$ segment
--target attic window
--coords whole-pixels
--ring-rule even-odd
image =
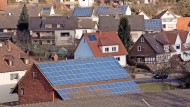
[[[59,24],[57,24],[57,28],[61,28],[61,25]]]
[[[4,61],[8,64],[6,65],[13,66],[14,66],[13,59],[14,61],[14,57],[10,55],[5,55],[4,57]]]
[[[170,15],[170,13],[167,13],[167,15]]]
[[[37,79],[37,72],[33,72],[33,74],[32,75],[34,76],[32,76],[34,80],[36,77]]]
[[[19,77],[18,73],[12,73],[14,74],[10,74],[10,80],[18,79]]]
[[[141,37],[141,42],[144,42],[144,37]]]
[[[29,59],[27,54],[23,53],[21,53],[20,56],[20,58],[24,64],[29,64]]]
[[[88,35],[90,41],[96,41],[97,40],[95,35]]]

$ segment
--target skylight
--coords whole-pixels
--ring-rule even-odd
[[[88,36],[91,42],[92,41],[96,41],[97,40],[95,35],[88,35]]]

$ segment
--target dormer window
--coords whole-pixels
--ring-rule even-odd
[[[45,24],[45,28],[52,28],[52,24]]]
[[[144,42],[144,37],[141,37],[141,42]]]
[[[105,48],[105,52],[109,52],[109,48]]]
[[[19,77],[18,73],[14,73],[10,74],[10,80],[15,80],[16,78],[16,81]]]
[[[24,64],[28,65],[29,63],[29,59],[27,54],[25,53],[21,53],[20,56],[20,58]]]
[[[5,55],[4,57],[4,61],[5,61],[7,65],[12,66],[14,66],[13,60],[14,62],[14,57],[10,55]]]
[[[116,52],[116,47],[112,47],[112,51],[115,52]]]
[[[170,15],[170,13],[167,13],[167,15]]]
[[[141,46],[138,46],[137,49],[137,51],[141,51]]]

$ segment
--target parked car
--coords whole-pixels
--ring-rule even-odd
[[[153,78],[158,79],[167,79],[168,78],[168,74],[166,73],[156,73],[153,77]]]

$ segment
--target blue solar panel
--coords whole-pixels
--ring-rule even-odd
[[[88,35],[88,36],[91,42],[92,41],[96,41],[97,40],[95,35]]]
[[[50,10],[52,8],[50,7],[43,7],[43,10]]]
[[[63,100],[69,99],[75,96],[78,97],[82,95],[79,93],[83,92],[83,93],[85,92],[91,95],[95,94],[108,95],[117,95],[133,93],[138,93],[142,92],[140,90],[134,81],[127,81],[123,82],[120,82],[104,84],[92,85],[80,87],[74,87],[70,88],[58,89],[56,90]],[[96,92],[98,91],[99,93]]]
[[[144,21],[145,27],[145,31],[161,31],[162,27],[162,23],[160,19],[145,19]]]
[[[73,11],[73,16],[86,17],[90,17],[91,16],[93,12],[93,8],[89,7],[85,7],[87,8],[75,8],[74,13]]]
[[[126,72],[124,68],[121,67],[117,60],[113,57],[105,57],[103,58],[98,58],[82,60],[73,60],[65,62],[57,62],[47,63],[37,64],[46,77],[47,77],[52,84],[54,86],[70,84],[75,84],[87,82],[93,82],[106,80],[110,80],[124,78],[128,78],[130,77],[128,73]]]
[[[125,14],[127,10],[128,6],[118,6],[119,9],[120,7],[122,14]]]

